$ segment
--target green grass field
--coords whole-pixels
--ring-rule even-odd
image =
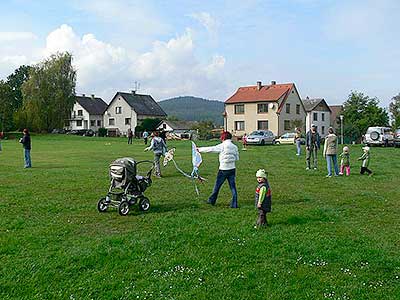
[[[248,151],[240,151],[241,158],[237,165],[237,181],[240,209],[229,209],[230,192],[225,182],[215,208],[204,203],[213,188],[218,166],[218,154],[204,154],[201,174],[209,180],[200,187],[200,198],[196,195],[191,181],[177,172],[172,164],[162,169],[164,178],[155,180],[146,193],[153,205],[148,213],[141,213],[135,206],[128,216],[122,218],[116,210],[99,213],[96,207],[98,199],[106,194],[109,185],[108,164],[118,157],[130,156],[138,160],[152,158],[152,153],[146,153],[140,140],[129,146],[124,139],[114,139],[48,135],[33,136],[32,169],[23,169],[23,155],[21,145],[14,140],[2,141],[3,149],[0,156],[0,299],[323,299],[400,299],[400,148],[372,148],[371,165],[374,177],[358,175],[360,163],[355,160],[361,153],[361,145],[351,146],[352,173],[350,177],[326,178],[325,162],[320,157],[320,170],[306,172],[304,156],[296,157],[294,146],[249,147]],[[254,207],[255,173],[259,167],[268,170],[273,196],[273,212],[268,215],[270,227],[258,230],[253,228],[257,213]],[[184,170],[191,171],[190,142],[170,142],[169,146],[177,147],[176,160]],[[200,146],[213,144],[209,142],[197,142]]]

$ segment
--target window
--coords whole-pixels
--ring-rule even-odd
[[[78,110],[77,113],[78,116],[83,116],[83,110]]]
[[[268,130],[268,120],[259,120],[261,121],[257,121],[257,130]]]
[[[321,129],[321,134],[325,134],[325,126],[322,126]]]
[[[97,126],[100,127],[101,125],[101,120],[97,120]]]
[[[76,123],[77,128],[78,127],[82,127],[82,120],[77,120]]]
[[[318,113],[314,112],[313,115],[313,121],[318,121]]]
[[[125,118],[125,125],[130,125],[131,123],[131,118]]]
[[[284,130],[291,130],[291,124],[290,120],[284,120]]]
[[[64,125],[66,126],[64,127],[69,127],[70,125],[70,121],[68,120],[66,120]]]
[[[296,107],[296,114],[300,114],[300,104],[297,104]]]
[[[290,105],[288,102],[286,105],[286,113],[290,113]]]
[[[237,104],[239,105],[235,105],[234,110],[236,115],[237,114],[244,114],[244,104]]]
[[[115,125],[115,119],[114,118],[110,118],[109,121],[109,125],[112,125],[110,126]]]
[[[257,107],[257,112],[260,113],[268,113],[268,104],[264,103],[260,104],[258,104]]]
[[[323,113],[321,113],[321,121],[325,121],[325,114]]]
[[[235,130],[241,131],[245,130],[245,122],[243,121],[235,121]]]
[[[167,128],[166,124],[163,124],[163,129],[166,129]]]
[[[122,107],[116,107],[115,110],[116,115],[117,114],[121,114],[122,112]]]
[[[90,126],[95,126],[95,120],[91,120],[90,122]]]

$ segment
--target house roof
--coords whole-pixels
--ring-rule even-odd
[[[287,83],[285,84],[281,84],[261,85],[261,88],[259,90],[257,85],[254,86],[240,87],[238,89],[232,96],[225,101],[226,104],[235,103],[259,102],[262,101],[271,102],[275,102],[282,98],[282,96],[286,96],[289,92],[295,85],[292,83]]]
[[[309,112],[313,110],[321,103],[323,103],[330,111],[330,107],[327,104],[325,100],[326,99],[320,98],[315,98],[309,99],[311,98],[305,98],[307,99],[302,99],[303,104],[305,108],[306,112]]]
[[[120,95],[133,109],[138,115],[160,116],[163,117],[167,116],[167,115],[155,100],[149,95],[145,95],[134,93],[117,92],[117,95]]]
[[[171,121],[167,120],[160,123],[167,123],[172,129],[177,130],[185,130],[192,129],[193,126],[197,124],[197,122],[191,121]]]
[[[80,104],[89,114],[94,115],[102,115],[105,111],[107,107],[107,105],[101,98],[95,97],[80,96],[76,96],[76,102]]]

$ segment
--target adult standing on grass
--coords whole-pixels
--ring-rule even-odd
[[[214,188],[212,193],[209,198],[207,202],[208,204],[215,205],[218,195],[220,189],[225,180],[228,180],[229,186],[231,190],[232,195],[232,199],[230,205],[231,208],[238,208],[237,193],[235,181],[236,174],[236,170],[235,163],[239,158],[239,154],[237,146],[233,144],[231,140],[232,136],[230,132],[224,131],[221,135],[220,139],[223,142],[215,146],[209,147],[202,147],[198,148],[198,151],[204,153],[212,152],[215,153],[219,153],[219,168]]]
[[[335,176],[339,176],[339,171],[337,159],[337,153],[338,141],[337,137],[334,133],[334,131],[332,127],[331,126],[328,130],[328,134],[325,138],[325,140],[323,154],[326,159],[327,163],[327,167],[328,173],[326,177],[332,177],[332,163],[333,161],[333,165]]]
[[[306,137],[306,161],[307,165],[306,169],[308,170],[311,169],[311,164],[310,162],[312,156],[313,160],[313,167],[315,171],[317,168],[317,163],[318,159],[317,157],[318,151],[320,148],[320,136],[317,131],[316,129],[316,125],[312,123],[311,129],[307,132]]]
[[[128,140],[128,144],[132,144],[133,134],[132,130],[129,128],[127,134]]]
[[[297,150],[296,155],[299,156],[301,155],[301,130],[300,128],[296,128],[295,131],[295,138],[296,148]]]
[[[163,140],[159,137],[159,133],[156,131],[152,133],[153,137],[150,146],[144,149],[147,151],[152,150],[154,154],[155,175],[157,178],[161,178],[160,160],[161,156],[165,154],[167,151],[167,147]]]
[[[145,130],[142,135],[144,142],[145,145],[147,145],[149,133]]]
[[[24,164],[25,162],[24,168],[30,168],[32,167],[31,162],[31,158],[30,154],[31,150],[31,140],[29,132],[29,130],[25,128],[23,131],[23,137],[18,141],[21,143],[22,143],[24,151]]]

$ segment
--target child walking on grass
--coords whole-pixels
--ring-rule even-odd
[[[350,174],[350,159],[349,148],[350,147],[346,146],[344,147],[343,148],[343,152],[339,155],[341,158],[340,167],[340,171],[339,175],[344,175],[344,170],[346,170],[346,176],[349,176]]]
[[[259,169],[256,174],[258,185],[256,189],[255,198],[255,204],[258,211],[258,218],[254,227],[256,228],[264,226],[268,226],[267,217],[267,213],[271,211],[271,191],[267,177],[267,172],[263,169]]]
[[[358,158],[358,160],[362,160],[362,164],[360,174],[363,175],[366,171],[369,176],[372,176],[372,171],[368,168],[370,159],[370,147],[366,146],[361,149],[363,149],[363,153],[361,157]]]
[[[167,151],[167,147],[165,143],[161,137],[159,137],[159,134],[156,130],[153,134],[153,139],[152,137],[151,143],[149,147],[145,148],[145,152],[146,151],[152,150],[154,154],[154,159],[155,175],[157,178],[161,178],[160,160],[161,156],[165,154]]]

